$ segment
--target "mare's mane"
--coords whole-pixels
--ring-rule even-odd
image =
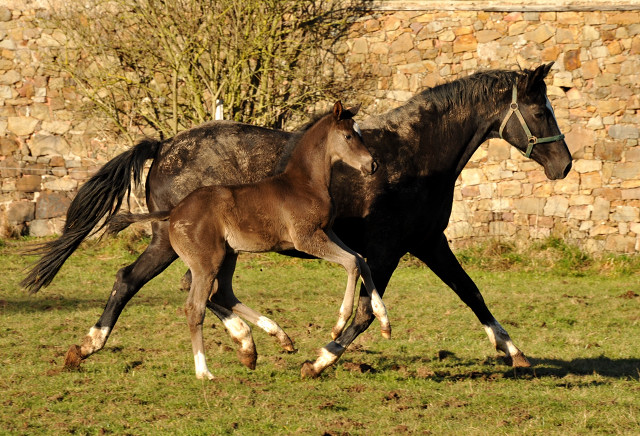
[[[481,104],[496,104],[498,99],[502,97],[506,91],[523,80],[527,80],[533,76],[534,70],[526,69],[522,70],[490,70],[480,71],[465,77],[457,79],[426,89],[412,97],[403,105],[381,116],[389,120],[406,116],[406,110],[411,112],[421,108],[426,109],[435,117],[463,107],[471,107]]]

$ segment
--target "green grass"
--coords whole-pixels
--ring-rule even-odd
[[[377,322],[354,343],[337,365],[315,380],[300,380],[301,362],[315,357],[315,350],[328,342],[347,277],[341,268],[318,261],[298,260],[271,254],[240,256],[235,282],[237,295],[246,303],[278,321],[296,342],[298,354],[284,354],[272,339],[257,328],[253,330],[259,354],[257,370],[251,371],[238,364],[233,343],[216,317],[207,314],[205,334],[208,364],[217,379],[207,382],[196,380],[183,307],[186,294],[178,289],[185,269],[180,260],[142,289],[126,307],[105,348],[85,361],[78,372],[61,371],[67,347],[79,342],[101,313],[118,269],[134,260],[146,243],[126,235],[113,241],[87,243],[71,257],[50,287],[31,297],[16,286],[31,260],[16,255],[29,241],[3,241],[0,247],[0,434],[233,434],[376,435],[389,434],[480,435],[511,434],[640,434],[640,263],[636,257],[592,258],[555,240],[523,249],[482,246],[460,251],[459,256],[478,285],[492,311],[535,365],[532,369],[512,370],[491,347],[475,316],[430,271],[411,258],[405,258],[391,280],[385,298],[393,326],[393,340],[381,339]]]

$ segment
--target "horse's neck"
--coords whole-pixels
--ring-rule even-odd
[[[309,131],[303,137],[296,146],[282,174],[296,183],[303,184],[307,186],[313,186],[328,192],[331,174],[331,158],[327,154],[326,134],[315,136],[315,132]]]
[[[405,159],[412,159],[418,169],[419,175],[424,175],[436,172],[440,174],[449,174],[454,180],[458,176],[473,154],[489,136],[491,124],[488,120],[495,115],[489,110],[479,107],[465,107],[440,113],[431,107],[428,98],[418,102],[411,102],[379,117],[375,117],[364,122],[362,127],[370,129],[386,129],[394,131],[402,143],[404,152],[408,152],[414,156],[405,156]]]

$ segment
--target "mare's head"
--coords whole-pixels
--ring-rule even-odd
[[[359,107],[347,109],[343,107],[340,101],[335,103],[332,113],[326,116],[330,118],[329,130],[327,136],[327,151],[330,155],[332,164],[338,161],[341,161],[352,167],[360,170],[365,174],[369,175],[374,173],[377,168],[377,164],[364,144],[360,130],[353,118],[358,113]]]
[[[544,81],[553,63],[540,66],[533,70],[526,70],[517,73],[515,82],[512,86],[504,95],[506,110],[498,114],[499,127],[498,136],[502,138],[517,148],[524,154],[543,166],[547,177],[551,180],[565,178],[571,168],[572,158],[558,126],[556,118],[546,93],[547,89]]]

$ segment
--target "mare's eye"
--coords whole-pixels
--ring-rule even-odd
[[[535,112],[534,115],[535,118],[538,119],[543,119],[545,116],[544,112]]]

